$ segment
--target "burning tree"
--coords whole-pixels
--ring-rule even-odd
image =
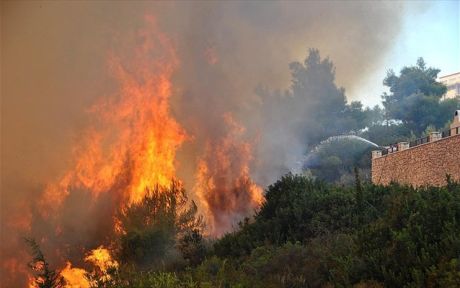
[[[147,189],[144,197],[139,203],[134,203],[122,210],[118,218],[122,235],[120,238],[119,249],[119,257],[121,262],[133,264],[141,268],[153,268],[163,265],[175,258],[177,243],[186,243],[181,240],[202,230],[204,226],[203,221],[201,216],[197,216],[197,207],[193,201],[189,202],[185,190],[179,182],[173,181],[169,188],[163,188],[157,185],[152,189]],[[180,247],[185,250],[189,248],[182,245]]]
[[[184,257],[195,263],[203,257],[194,257],[193,253],[202,253],[202,218],[196,216],[199,207],[209,226],[220,234],[231,228],[232,221],[248,215],[261,204],[261,189],[252,181],[249,164],[252,160],[251,144],[241,138],[244,128],[234,124],[230,112],[224,119],[230,131],[221,138],[209,139],[204,152],[189,163],[197,174],[192,172],[189,178],[199,174],[196,186],[202,189],[192,191],[198,206],[189,201],[181,184],[172,179],[177,179],[178,151],[185,143],[189,145],[195,135],[189,133],[174,116],[171,107],[171,99],[176,90],[173,84],[173,76],[180,63],[173,43],[166,35],[160,32],[153,17],[146,15],[146,26],[137,33],[138,41],[128,53],[109,52],[109,67],[118,85],[113,95],[99,99],[88,111],[90,121],[82,130],[72,149],[72,157],[65,171],[45,184],[38,200],[31,204],[30,212],[22,225],[27,232],[40,240],[50,259],[56,264],[60,275],[69,286],[71,279],[86,283],[83,287],[89,287],[88,271],[74,265],[86,265],[90,261],[85,258],[96,247],[110,247],[109,252],[116,252],[121,264],[130,263],[141,268],[154,267],[164,263],[167,257],[185,250]],[[120,244],[113,250],[113,243]]]
[[[54,270],[50,269],[49,264],[46,260],[39,246],[34,239],[30,238],[26,238],[25,241],[30,246],[33,259],[28,265],[35,273],[35,277],[30,279],[30,287],[45,288],[60,288],[64,287],[64,280],[61,275]]]

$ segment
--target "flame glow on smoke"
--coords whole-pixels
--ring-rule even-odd
[[[175,158],[176,152],[186,138],[184,130],[171,116],[169,102],[172,86],[171,77],[178,64],[174,48],[167,37],[159,32],[152,17],[146,17],[149,29],[141,32],[144,42],[135,52],[129,66],[113,55],[110,60],[112,71],[120,84],[120,91],[115,100],[111,98],[101,102],[91,108],[91,113],[95,116],[96,124],[84,133],[82,142],[75,150],[75,165],[59,181],[48,186],[42,200],[44,205],[56,209],[69,194],[69,188],[80,188],[87,189],[96,197],[101,193],[108,192],[123,176],[125,181],[122,198],[129,203],[139,201],[144,195],[146,187],[152,187],[153,185],[168,186],[175,177]],[[162,53],[161,58],[150,59],[153,51]]]
[[[112,97],[103,98],[90,109],[91,124],[81,133],[80,138],[73,150],[73,164],[57,181],[47,184],[38,204],[39,213],[48,224],[55,235],[50,237],[44,235],[41,242],[46,245],[50,238],[56,237],[57,241],[55,256],[66,264],[59,272],[68,287],[90,287],[91,283],[85,276],[89,272],[73,265],[60,246],[70,244],[59,242],[76,227],[65,228],[69,225],[63,217],[71,201],[90,201],[82,206],[95,210],[109,198],[114,202],[106,216],[98,219],[109,233],[123,233],[117,224],[116,211],[121,211],[125,206],[142,200],[148,188],[158,185],[166,188],[177,179],[176,173],[177,165],[176,155],[180,147],[192,139],[171,114],[170,99],[174,92],[172,78],[175,69],[179,69],[179,62],[173,43],[159,31],[154,18],[147,16],[146,20],[147,26],[138,33],[141,43],[127,59],[119,57],[112,52],[109,61],[111,71],[119,84],[119,92]],[[231,228],[234,222],[249,214],[261,204],[263,191],[250,179],[249,163],[252,159],[251,143],[242,139],[245,129],[228,112],[222,119],[228,127],[228,134],[221,139],[213,139],[208,141],[204,154],[197,162],[196,182],[194,192],[208,225],[208,234],[219,235]],[[99,277],[108,277],[108,268],[118,267],[118,263],[111,258],[110,251],[100,246],[80,258],[95,267]],[[108,244],[102,232],[97,232],[103,235],[92,235],[101,244]],[[18,220],[21,226],[30,227],[30,217]],[[87,212],[76,209],[72,218],[77,219]]]
[[[304,135],[296,128],[300,122],[311,120],[301,110],[294,112],[277,93],[260,93],[253,91],[257,87],[269,91],[288,88],[291,79],[287,63],[304,58],[307,47],[315,47],[333,58],[337,68],[337,80],[349,90],[361,86],[374,69],[380,69],[384,55],[393,45],[408,11],[421,10],[412,5],[377,2],[298,1],[295,5],[281,1],[271,1],[263,5],[242,1],[201,2],[183,1],[135,1],[129,5],[122,1],[69,1],[6,1],[2,7],[2,68],[9,73],[2,73],[2,128],[1,239],[0,279],[3,287],[25,287],[27,283],[27,248],[20,239],[25,236],[35,238],[53,267],[64,268],[69,260],[73,268],[86,268],[84,257],[91,250],[102,245],[109,248],[114,235],[124,232],[115,215],[123,206],[139,201],[145,192],[144,186],[167,185],[172,179],[179,178],[205,218],[211,235],[220,235],[259,205],[261,198],[260,184],[267,185],[290,170],[304,151]],[[156,18],[141,19],[144,13],[153,13]],[[107,57],[110,73],[104,72]],[[364,51],[357,57],[349,57],[357,51]],[[247,135],[257,135],[257,143]],[[90,106],[89,113],[81,113]]]
[[[214,235],[220,235],[228,230],[234,224],[235,220],[251,214],[262,202],[262,189],[251,180],[249,173],[249,164],[252,159],[252,147],[250,143],[240,139],[245,129],[234,120],[230,114],[225,114],[224,119],[228,126],[229,130],[226,136],[215,143],[208,143],[205,154],[199,162],[196,178],[197,182],[195,187],[196,193],[204,207],[207,216],[208,224],[211,230]]]

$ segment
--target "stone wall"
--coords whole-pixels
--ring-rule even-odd
[[[446,174],[450,174],[455,181],[460,181],[460,135],[456,135],[436,141],[420,145],[409,149],[396,152],[372,159],[372,182],[378,184],[382,184],[386,185],[392,181],[417,186],[429,184],[439,186],[446,185]]]

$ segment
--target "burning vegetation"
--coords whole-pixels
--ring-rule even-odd
[[[36,258],[34,269],[39,272],[31,282],[30,287],[47,287],[46,281],[62,281],[66,287],[92,287],[91,275],[97,275],[105,281],[110,281],[108,271],[119,266],[110,254],[116,253],[123,261],[147,268],[168,253],[175,253],[175,242],[196,230],[209,235],[220,235],[256,209],[261,204],[262,190],[250,178],[250,163],[252,159],[251,143],[238,139],[244,132],[244,127],[237,123],[228,112],[223,119],[229,127],[228,135],[217,141],[209,141],[206,145],[205,155],[198,161],[196,176],[196,197],[201,215],[197,215],[197,204],[187,197],[181,183],[176,174],[178,149],[193,139],[172,115],[170,101],[173,90],[172,76],[180,64],[173,44],[169,38],[159,30],[154,17],[146,16],[146,27],[139,31],[137,40],[140,44],[125,59],[110,52],[109,67],[119,85],[117,94],[99,101],[89,109],[90,125],[82,133],[74,149],[73,166],[61,178],[47,185],[34,210],[34,218],[24,218],[21,225],[32,228],[22,231],[35,236],[55,263],[62,263],[57,275],[51,273],[36,242],[31,242]],[[92,273],[84,269],[88,262],[96,269]],[[120,237],[120,243],[114,243],[111,238]],[[103,247],[114,247],[113,252]],[[149,246],[152,241],[159,245]]]
[[[230,114],[225,114],[224,119],[228,126],[228,133],[221,139],[214,142],[208,142],[206,146],[205,155],[199,161],[197,170],[195,191],[205,213],[209,230],[213,235],[221,235],[225,232],[229,231],[232,226],[240,220],[245,217],[252,214],[262,203],[262,189],[254,183],[250,176],[250,171],[249,164],[252,160],[252,144],[240,138],[246,129],[234,121]]]
[[[345,83],[353,83],[369,70],[397,29],[399,9],[383,4],[298,3],[302,9],[274,2],[261,9],[253,4],[211,3],[201,5],[152,3],[135,6],[144,14],[150,4],[156,8],[155,17],[148,13],[139,24],[129,12],[106,13],[107,4],[100,2],[91,17],[110,17],[108,50],[102,49],[96,40],[88,50],[95,61],[103,57],[111,78],[102,81],[100,67],[69,62],[62,73],[69,79],[88,73],[93,85],[66,86],[66,105],[81,104],[74,96],[86,92],[94,93],[85,113],[70,109],[61,111],[58,118],[62,121],[76,113],[76,134],[70,145],[60,138],[51,146],[43,144],[49,156],[72,155],[54,161],[33,151],[32,161],[7,153],[8,163],[16,167],[8,173],[8,205],[2,205],[2,235],[1,275],[7,286],[37,288],[153,287],[317,287],[324,285],[375,287],[437,282],[452,284],[458,269],[458,205],[459,185],[448,178],[446,188],[416,190],[396,185],[386,188],[361,183],[358,171],[365,172],[368,158],[358,145],[344,146],[342,139],[359,139],[363,136],[379,144],[421,133],[427,125],[445,126],[444,115],[458,105],[458,100],[440,100],[445,87],[435,81],[438,70],[426,67],[423,61],[408,70],[415,80],[389,73],[386,83],[395,94],[385,96],[384,108],[366,108],[358,101],[348,102],[343,88],[336,85],[335,67],[330,59],[321,57],[318,49],[310,49],[304,62],[291,62],[289,76],[285,61],[296,58],[294,51],[318,38],[316,44],[338,58],[338,69],[351,69],[341,74]],[[416,96],[438,110],[436,122],[422,112],[424,119],[400,119],[405,109],[419,110],[411,105],[413,96],[395,91],[406,86],[416,89]],[[405,232],[407,227],[417,232],[432,229],[427,235],[413,240]],[[40,144],[49,135],[38,128],[33,140]],[[325,139],[337,139],[329,150],[319,147]],[[310,173],[309,177],[288,174],[270,186],[280,176],[291,171]],[[256,39],[271,29],[275,40]],[[361,57],[348,57],[363,47],[369,48]],[[334,186],[311,179],[316,177],[343,185]],[[294,33],[301,33],[307,42],[294,41]],[[46,11],[56,17],[61,15],[44,3]],[[338,39],[342,45],[333,45],[322,38]],[[77,13],[87,14],[86,4],[81,4]],[[47,114],[49,103],[36,103]],[[418,86],[434,88],[422,95]],[[310,149],[319,159],[304,156]],[[331,11],[336,12],[330,20],[322,16]],[[290,86],[284,91],[277,89],[290,81]],[[332,30],[330,37],[316,37]],[[39,168],[26,170],[31,162]],[[399,259],[400,251],[406,252],[405,259]],[[38,183],[27,183],[29,175]],[[44,58],[45,67],[52,60]],[[393,255],[384,260],[380,255]],[[288,47],[293,40],[297,47]],[[17,240],[26,237],[25,244]]]

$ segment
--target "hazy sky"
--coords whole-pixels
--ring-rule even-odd
[[[418,3],[412,3],[406,11],[399,36],[394,39],[394,44],[391,50],[382,62],[384,63],[379,70],[376,70],[373,76],[365,82],[361,89],[349,90],[348,97],[358,99],[367,105],[374,105],[380,103],[380,96],[385,89],[381,83],[388,69],[392,69],[397,73],[403,66],[415,64],[418,57],[423,57],[428,65],[441,69],[440,76],[446,75],[460,71],[460,1],[433,1],[428,6],[426,1]]]

